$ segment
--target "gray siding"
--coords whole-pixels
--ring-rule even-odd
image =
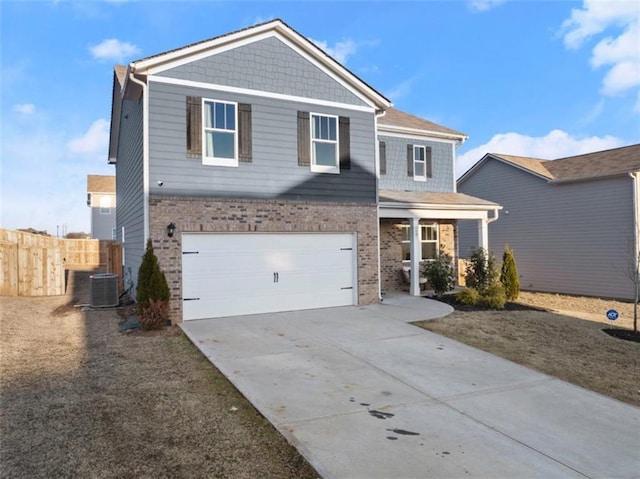
[[[309,61],[301,56],[277,38],[271,37],[171,69],[163,72],[162,76],[221,85],[237,87],[357,105],[365,105],[365,103]]]
[[[135,297],[135,286],[139,267],[144,251],[144,195],[143,172],[143,100],[138,103],[131,101],[124,101],[122,106],[120,134],[116,167],[116,217],[118,241],[122,242],[122,227],[125,227],[124,250],[124,265],[123,272],[125,283],[125,288],[131,287],[131,294]],[[128,114],[128,118],[123,117]]]
[[[500,260],[505,244],[510,244],[515,253],[522,289],[583,295],[632,299],[632,284],[626,274],[629,261],[628,246],[633,234],[632,180],[627,177],[622,177],[567,184],[549,184],[544,180],[495,160],[489,160],[457,188],[461,192],[499,203],[504,207],[499,220],[489,225],[489,248]],[[467,222],[459,225],[460,253],[462,257],[468,256],[469,249],[477,244],[477,225]]]
[[[111,208],[110,214],[100,214],[101,207],[91,207],[91,234],[92,238],[110,240],[112,239],[112,231],[116,226],[116,212],[115,208]]]
[[[150,190],[151,194],[303,200],[319,200],[341,202],[376,202],[374,113],[359,112],[261,97],[257,97],[151,82],[149,87],[150,145]],[[200,158],[186,158],[186,96],[198,96],[252,104],[253,158],[251,163],[240,163],[238,167],[204,166]],[[339,175],[311,173],[309,166],[298,166],[297,133],[297,114],[299,110],[338,115],[350,117],[351,169],[341,171]],[[159,179],[165,183],[161,188],[156,184]]]
[[[455,192],[454,185],[454,163],[453,154],[454,146],[448,143],[393,137],[380,134],[377,139],[386,143],[386,174],[380,176],[379,184],[381,189],[440,192]],[[433,177],[422,181],[416,181],[407,174],[407,144],[430,146],[432,151]]]

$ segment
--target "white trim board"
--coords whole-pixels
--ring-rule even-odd
[[[317,105],[356,111],[371,113],[375,113],[375,108],[367,106],[354,105],[330,101],[297,96],[270,92],[237,87],[178,79],[160,76],[149,76],[147,81],[152,82],[205,89],[237,94],[295,102]]]
[[[439,138],[431,136],[425,130],[424,135],[407,134],[399,133],[393,133],[381,130],[380,124],[377,131],[378,141],[381,137],[400,138],[404,139],[424,141],[430,141],[450,144],[455,146],[458,141],[451,139]]]

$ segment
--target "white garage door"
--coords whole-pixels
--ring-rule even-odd
[[[355,234],[262,234],[258,233],[232,234],[187,233],[182,235],[182,268],[183,320],[340,306],[356,304]]]

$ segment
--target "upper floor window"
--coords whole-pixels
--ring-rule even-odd
[[[312,171],[330,173],[334,172],[339,173],[338,146],[338,118],[335,116],[311,114],[311,133],[312,163],[311,167]]]
[[[427,178],[433,178],[432,163],[432,149],[428,146],[408,144],[407,147],[407,174],[416,181],[426,181]]]
[[[205,99],[203,105],[203,164],[209,165],[232,166],[238,166],[237,147],[237,124],[236,120],[237,114],[236,110],[238,106],[234,103],[209,100]]]
[[[100,214],[111,214],[111,198],[108,196],[101,196],[99,200],[99,210]]]

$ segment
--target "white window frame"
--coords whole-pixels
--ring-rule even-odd
[[[413,165],[414,181],[426,181],[427,170],[426,153],[426,147],[423,145],[413,145]],[[417,171],[416,166],[418,164],[422,164],[423,171],[424,175],[417,175],[416,172]],[[422,160],[418,160],[417,151],[422,151]]]
[[[202,139],[202,158],[203,165],[234,167],[238,167],[238,154],[239,149],[238,140],[238,106],[237,102],[202,97],[201,111]],[[219,103],[227,105],[233,105],[234,109],[235,123],[235,130],[206,127],[206,103]],[[207,150],[206,146],[207,138],[207,131],[218,131],[228,133],[233,133],[234,137],[234,158],[219,158],[211,156],[207,156]]]
[[[310,167],[312,172],[336,174],[340,173],[339,129],[339,118],[337,115],[333,115],[320,113],[310,113],[310,146],[311,150],[310,155],[311,160]],[[317,139],[313,137],[314,125],[314,117],[324,117],[334,119],[336,127],[336,139],[334,140]],[[323,165],[317,165],[316,163],[314,143],[324,143],[335,144],[335,166]]]
[[[420,262],[422,263],[426,261],[433,261],[433,259],[429,258],[426,259],[422,257],[422,245],[426,243],[435,243],[435,248],[436,256],[440,254],[439,247],[439,226],[437,222],[431,223],[419,223],[419,236],[420,246],[419,250],[421,254]],[[431,240],[425,239],[427,234],[423,234],[424,232],[423,228],[434,228],[435,232],[436,240]],[[401,245],[406,244],[410,245],[411,241],[410,242],[410,233],[406,234],[403,231],[403,238],[406,236],[408,239],[401,239]],[[401,227],[408,232],[410,232],[410,224],[402,224]],[[410,264],[410,258],[406,259],[402,257],[402,262],[406,264]]]

